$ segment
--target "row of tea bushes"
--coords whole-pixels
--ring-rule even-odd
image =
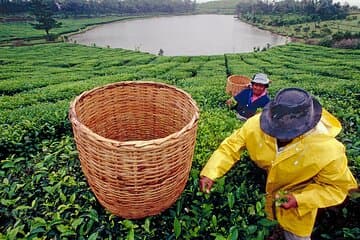
[[[360,74],[359,51],[337,50],[299,44],[289,44],[254,53],[191,57],[187,56],[176,57],[160,56],[126,50],[79,46],[71,44],[51,44],[38,46],[10,48],[6,47],[0,48],[0,85],[0,233],[0,238],[15,239],[217,239],[265,239],[276,223],[266,220],[263,208],[265,174],[252,164],[245,152],[239,163],[223,178],[218,181],[211,195],[204,195],[198,191],[199,172],[219,143],[242,124],[224,104],[228,97],[225,92],[226,79],[229,74],[252,75],[258,72],[266,72],[273,81],[269,89],[270,95],[274,96],[276,91],[284,87],[301,87],[311,92],[330,111],[339,118],[345,128],[338,138],[346,144],[350,167],[359,180],[360,172],[359,106]],[[171,208],[158,215],[140,220],[127,220],[114,216],[102,208],[90,190],[81,170],[67,114],[71,99],[83,91],[108,83],[128,80],[144,80],[157,81],[175,85],[191,94],[200,108],[200,119],[191,174],[183,194]],[[359,231],[359,198],[353,198],[335,212],[330,209],[323,214],[314,231],[314,239],[356,239]]]

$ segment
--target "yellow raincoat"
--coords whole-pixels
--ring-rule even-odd
[[[222,176],[239,160],[242,150],[246,148],[251,159],[260,167],[266,170],[268,175],[266,186],[266,204],[265,209],[270,219],[276,218],[284,229],[299,236],[310,236],[313,228],[318,208],[324,208],[342,203],[346,197],[349,189],[357,188],[357,183],[347,165],[347,158],[345,154],[345,146],[334,138],[341,130],[341,123],[323,108],[321,120],[314,129],[296,138],[281,151],[277,149],[276,139],[263,132],[260,127],[260,113],[246,121],[243,126],[223,141],[219,147],[213,154],[203,169],[200,174],[214,180]],[[284,209],[276,206],[276,217],[273,212],[273,204],[274,196],[280,190],[285,190],[294,195],[298,204],[298,208]]]

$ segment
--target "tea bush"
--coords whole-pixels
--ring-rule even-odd
[[[360,50],[341,50],[293,43],[254,53],[228,54],[221,56],[198,56],[166,57],[119,49],[88,47],[62,43],[37,46],[17,47],[0,47],[0,54],[0,235],[1,239],[215,239],[266,239],[276,223],[267,220],[264,211],[264,186],[266,175],[252,163],[245,152],[238,163],[227,175],[216,182],[213,192],[209,195],[199,192],[198,185],[200,170],[221,141],[242,125],[226,107],[224,103],[228,97],[225,92],[226,79],[229,73],[250,76],[258,72],[266,72],[272,81],[269,91],[271,97],[283,87],[300,87],[309,91],[331,112],[342,122],[343,130],[337,138],[345,144],[351,170],[359,181],[360,173],[360,111],[358,106],[360,87]],[[96,86],[127,80],[142,80],[157,81],[175,85],[191,94],[200,108],[200,117],[192,169],[184,192],[173,206],[159,215],[139,220],[128,220],[112,215],[100,205],[90,190],[80,166],[67,113],[70,102],[77,95]],[[312,239],[359,239],[359,197],[355,193],[341,206],[321,211]]]

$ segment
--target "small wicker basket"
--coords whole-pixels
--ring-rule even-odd
[[[177,199],[183,191],[189,176],[194,150],[199,112],[196,104],[189,94],[172,86],[160,83],[150,82],[119,82],[90,90],[79,95],[70,105],[69,116],[72,125],[82,170],[87,179],[89,185],[99,202],[112,213],[124,218],[137,219],[157,214],[170,207]]]
[[[226,91],[226,93],[232,95],[230,96],[234,96],[237,95],[240,91],[248,87],[251,81],[251,79],[245,76],[239,75],[232,75],[227,78]]]

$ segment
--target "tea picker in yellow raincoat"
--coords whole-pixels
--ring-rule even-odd
[[[247,149],[250,157],[257,165],[267,171],[266,196],[266,204],[265,209],[270,219],[276,219],[284,230],[285,239],[310,239],[318,208],[324,208],[342,203],[345,199],[350,189],[357,188],[357,183],[348,167],[344,145],[334,138],[341,130],[341,125],[335,117],[321,107],[320,103],[305,91],[297,88],[288,88],[279,91],[271,102],[266,105],[262,113],[248,119],[241,128],[235,131],[232,135],[225,139],[211,157],[201,172],[200,187],[202,191],[209,192],[215,180],[223,175],[240,159],[240,155],[243,149]],[[285,193],[286,201],[279,206],[274,204],[279,193]]]

